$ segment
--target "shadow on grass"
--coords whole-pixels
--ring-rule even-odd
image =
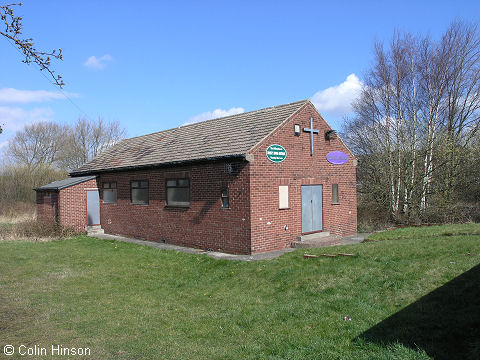
[[[427,354],[435,359],[480,359],[480,264],[421,298],[415,302],[361,334],[359,338],[367,341],[385,345],[396,343],[415,349],[423,349]]]

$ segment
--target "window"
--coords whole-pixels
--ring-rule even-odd
[[[116,182],[104,182],[103,185],[103,203],[108,204],[113,204],[117,203],[117,186]]]
[[[335,204],[339,204],[338,184],[332,184],[332,203]]]
[[[135,181],[131,181],[131,203],[134,204],[144,205],[148,205],[149,201],[149,185],[148,181],[144,180],[137,180]]]
[[[190,196],[189,179],[183,178],[176,179],[166,179],[166,202],[168,206],[190,206]]]
[[[229,203],[229,198],[228,189],[224,189],[222,190],[221,191],[221,196],[222,204],[222,208],[230,208]]]
[[[279,209],[288,209],[289,207],[289,201],[288,190],[288,186],[279,186]]]

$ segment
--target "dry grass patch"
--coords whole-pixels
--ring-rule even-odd
[[[74,236],[78,234],[73,229],[63,227],[52,221],[40,221],[36,219],[36,208],[35,204],[22,202],[15,202],[13,203],[0,203],[0,241],[31,241],[35,242],[42,241],[47,241]]]
[[[0,227],[0,241],[47,241],[74,236],[78,234],[72,229],[61,226],[53,221],[52,222],[48,222],[32,219],[21,222],[1,225]]]
[[[0,224],[13,224],[36,219],[36,205],[32,203],[20,202],[14,202],[12,203],[0,203]]]

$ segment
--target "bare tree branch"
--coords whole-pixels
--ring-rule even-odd
[[[13,8],[15,6],[22,6],[22,3],[12,3],[5,5],[0,5],[0,17],[4,27],[3,31],[0,28],[0,34],[14,43],[17,48],[24,54],[24,59],[21,61],[27,64],[35,63],[39,67],[41,71],[46,71],[53,80],[53,83],[61,88],[65,85],[61,75],[55,75],[55,73],[51,68],[51,59],[54,58],[59,60],[63,60],[62,49],[54,49],[51,51],[42,51],[37,49],[34,44],[33,38],[25,38],[21,37],[23,28],[22,17],[15,15]]]
[[[355,116],[346,123],[343,137],[359,157],[358,175],[364,197],[372,196],[370,203],[377,202],[380,207],[389,212],[393,221],[407,221],[414,216],[421,216],[434,204],[444,206],[456,199],[463,198],[468,168],[479,168],[471,162],[478,152],[473,142],[478,141],[480,130],[480,36],[476,25],[463,22],[453,22],[439,41],[395,32],[387,49],[380,43],[375,43],[373,65],[364,78],[364,87],[359,97],[353,105]]]

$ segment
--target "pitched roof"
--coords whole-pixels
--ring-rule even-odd
[[[45,185],[35,188],[34,190],[38,191],[51,190],[61,190],[65,188],[85,182],[89,180],[94,179],[97,177],[93,175],[94,176],[83,176],[68,178],[50,183],[50,184]]]
[[[310,100],[304,100],[292,103],[210,120],[128,139],[123,140],[81,167],[71,172],[72,175],[90,174],[101,171],[114,170],[169,164],[200,160],[207,160],[239,156],[243,156],[252,148]]]

